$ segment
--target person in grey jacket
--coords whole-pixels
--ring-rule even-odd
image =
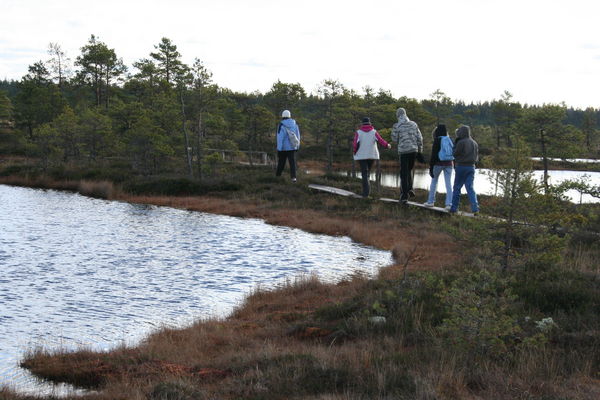
[[[462,125],[456,131],[456,140],[453,153],[455,160],[455,176],[453,190],[452,204],[450,210],[451,213],[455,213],[458,209],[459,205],[461,188],[465,186],[470,204],[471,210],[475,214],[479,212],[479,207],[476,193],[473,186],[475,173],[475,165],[478,160],[478,145],[476,141],[472,139],[471,135],[470,126]]]
[[[414,196],[413,187],[413,181],[412,170],[413,170],[417,153],[421,153],[423,145],[423,140],[422,135],[417,124],[409,119],[404,108],[398,108],[396,112],[398,122],[393,125],[391,136],[394,143],[397,143],[399,156],[400,168],[401,191],[400,196],[400,201],[405,205],[409,198]]]

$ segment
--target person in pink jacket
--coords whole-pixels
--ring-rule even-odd
[[[374,160],[379,160],[379,152],[377,146],[377,142],[383,147],[388,149],[392,148],[390,144],[384,140],[371,124],[370,119],[366,116],[362,121],[360,128],[355,132],[354,137],[353,144],[354,160],[359,161],[361,169],[362,181],[362,197],[368,197],[370,192],[369,176]]]

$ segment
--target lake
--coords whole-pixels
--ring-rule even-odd
[[[38,382],[17,364],[25,352],[37,346],[53,349],[72,349],[82,345],[103,351],[123,343],[134,344],[152,331],[164,326],[183,326],[201,317],[224,316],[243,300],[244,296],[259,285],[268,288],[303,275],[315,274],[330,282],[356,272],[374,274],[381,267],[391,263],[391,253],[358,244],[347,238],[312,234],[296,229],[268,225],[262,220],[236,218],[160,207],[139,205],[94,199],[71,193],[30,189],[0,185],[0,385],[9,385],[22,392],[35,394],[62,393],[68,389]]]
[[[549,170],[549,184],[558,184],[566,180],[573,180],[582,178],[585,175],[589,177],[588,183],[592,185],[600,185],[600,172],[557,170]],[[477,169],[475,179],[475,190],[478,194],[493,195],[498,195],[499,191],[494,178],[495,174],[494,170],[484,169]],[[413,186],[417,189],[429,190],[431,179],[429,175],[428,169],[415,169]],[[382,171],[382,185],[389,187],[394,187],[399,188],[400,184],[399,176],[396,172]],[[587,195],[583,195],[580,199],[580,195],[576,190],[571,190],[566,193],[572,202],[595,203],[600,202],[600,199]],[[437,192],[442,194],[446,192],[442,174],[438,182]],[[540,183],[543,177],[543,171],[537,170],[533,171],[533,175]],[[375,181],[375,173],[371,173],[371,180]],[[357,177],[360,178],[360,171],[357,171]],[[345,171],[341,174],[350,174]],[[466,193],[464,187],[462,193]]]

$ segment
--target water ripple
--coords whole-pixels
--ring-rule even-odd
[[[0,367],[0,383],[30,393],[50,393],[57,389],[42,385],[17,366],[26,350],[39,346],[50,348],[74,348],[83,345],[98,349],[107,349],[124,343],[133,344],[158,327],[187,325],[196,318],[212,315],[225,316],[254,286],[268,287],[302,274],[317,273],[325,280],[334,280],[357,271],[371,273],[391,261],[390,253],[359,245],[346,238],[310,234],[296,229],[269,225],[260,220],[234,218],[172,209],[92,199],[75,194],[0,186]]]

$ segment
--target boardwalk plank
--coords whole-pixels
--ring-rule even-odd
[[[333,187],[323,185],[309,184],[308,187],[312,189],[332,194],[340,195],[346,197],[359,198],[363,198],[353,192]],[[410,206],[418,208],[425,209],[435,212],[445,214],[450,214],[449,211],[444,208],[438,207],[428,207],[421,203],[409,201],[406,203]],[[399,199],[383,198],[377,199],[382,202],[399,204]],[[456,214],[467,217],[473,217],[476,216],[472,213],[457,211]]]

